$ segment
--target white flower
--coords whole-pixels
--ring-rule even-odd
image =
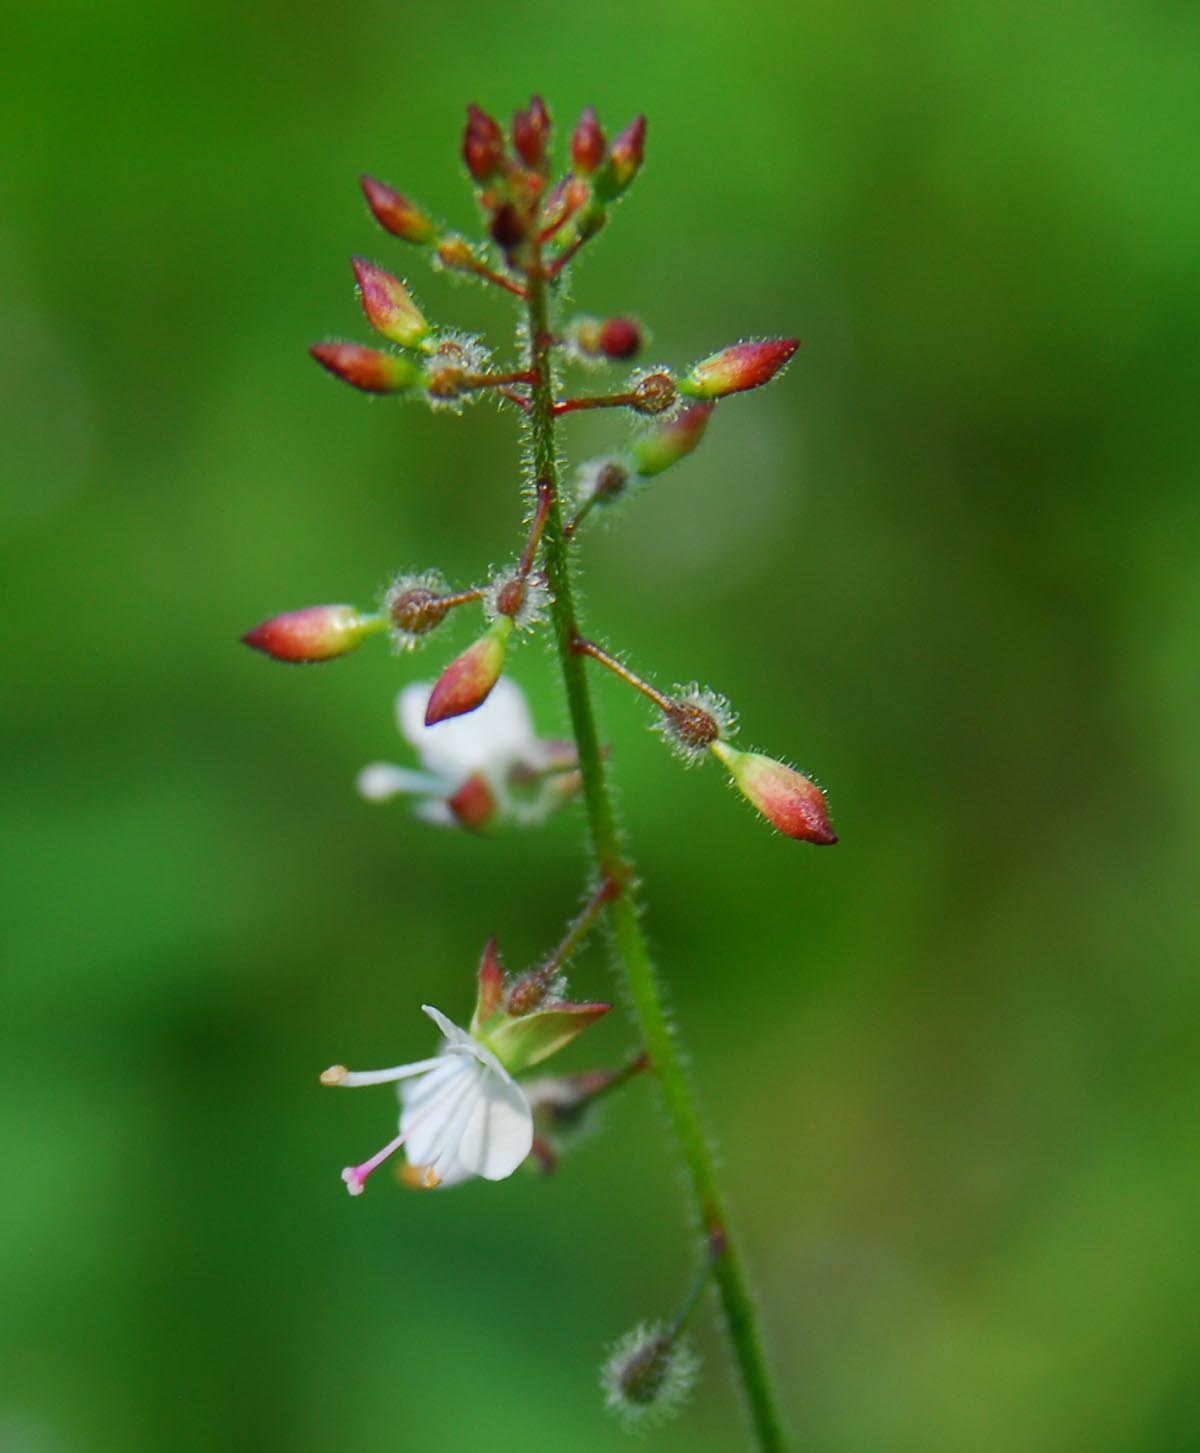
[[[368,1176],[403,1146],[409,1163],[426,1187],[451,1185],[475,1176],[494,1181],[508,1178],[527,1157],[533,1144],[533,1118],[528,1099],[493,1052],[430,1005],[421,1008],[437,1025],[447,1041],[437,1057],[384,1070],[353,1072],[337,1065],[322,1073],[322,1084],[349,1087],[404,1081],[399,1090],[402,1107],[398,1135],[367,1161],[342,1171],[342,1178],[352,1196],[361,1194]]]
[[[385,801],[397,795],[416,795],[415,814],[436,825],[480,827],[500,817],[525,825],[539,823],[578,789],[574,750],[567,743],[538,739],[523,691],[507,677],[500,678],[482,705],[470,712],[426,727],[425,713],[432,687],[429,683],[414,683],[397,694],[396,711],[399,730],[417,751],[422,771],[382,762],[371,763],[358,775],[358,791],[370,801]]]

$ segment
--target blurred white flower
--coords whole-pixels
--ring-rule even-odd
[[[397,694],[396,709],[399,731],[417,751],[421,771],[376,761],[363,769],[357,780],[358,791],[370,801],[385,801],[397,795],[416,796],[415,813],[424,820],[442,826],[458,825],[476,829],[506,820],[525,826],[539,823],[573,796],[579,786],[575,750],[571,743],[537,738],[525,695],[511,679],[502,676],[481,706],[470,712],[426,727],[425,713],[432,687],[430,683],[414,683]]]
[[[430,1188],[455,1184],[474,1176],[497,1182],[510,1176],[527,1157],[533,1144],[533,1118],[528,1099],[493,1052],[430,1005],[422,1005],[423,1011],[436,1023],[447,1042],[434,1058],[377,1071],[353,1072],[340,1065],[326,1070],[321,1077],[323,1085],[350,1087],[400,1082],[401,1107],[399,1134],[366,1162],[343,1170],[342,1177],[351,1195],[360,1195],[370,1174],[403,1146],[413,1181]]]

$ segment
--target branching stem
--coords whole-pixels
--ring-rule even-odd
[[[551,496],[543,540],[546,575],[553,594],[553,618],[557,649],[574,731],[592,844],[600,874],[618,886],[610,911],[617,953],[623,967],[645,1048],[657,1077],[688,1175],[696,1211],[719,1290],[723,1314],[759,1447],[769,1453],[783,1453],[785,1442],[759,1334],[756,1315],[729,1222],[709,1143],[703,1130],[675,1031],[668,1018],[634,898],[635,871],[622,847],[582,657],[575,646],[581,637],[575,606],[565,525],[558,495],[558,472],[547,272],[536,244],[526,287],[530,367],[534,375],[529,416],[535,479]],[[557,275],[570,254],[569,249],[549,270]]]
[[[624,664],[606,652],[594,642],[578,636],[573,643],[573,649],[578,654],[590,657],[648,698],[663,711],[670,715],[677,708],[677,704]]]

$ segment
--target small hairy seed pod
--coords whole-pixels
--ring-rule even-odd
[[[655,371],[640,378],[632,391],[632,406],[637,412],[647,415],[658,415],[670,409],[676,403],[678,395],[675,383],[670,374],[663,371]]]

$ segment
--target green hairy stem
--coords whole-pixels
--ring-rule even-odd
[[[551,498],[543,539],[543,561],[553,597],[552,613],[557,647],[578,753],[588,822],[599,873],[620,887],[610,903],[617,952],[627,980],[646,1052],[658,1080],[691,1187],[736,1364],[759,1446],[774,1453],[786,1447],[757,1321],[714,1164],[682,1058],[677,1031],[671,1027],[634,900],[634,869],[622,846],[589,691],[584,657],[574,649],[580,633],[573,597],[569,550],[558,486],[547,277],[541,257],[536,255],[528,273],[527,308],[532,381],[529,420],[536,482]]]

